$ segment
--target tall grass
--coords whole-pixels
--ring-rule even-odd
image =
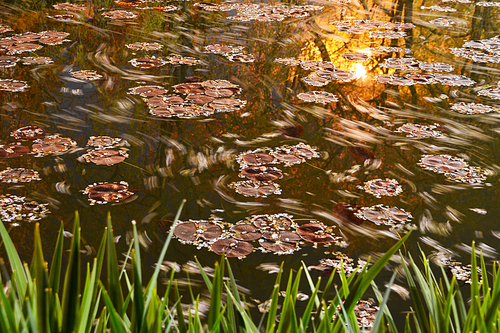
[[[30,265],[22,263],[5,226],[0,221],[0,234],[7,254],[10,270],[2,264],[0,296],[0,328],[2,332],[59,332],[63,333],[112,332],[229,332],[361,332],[353,308],[372,284],[381,306],[371,332],[399,332],[387,305],[390,289],[395,278],[394,273],[385,294],[380,293],[372,281],[409,236],[407,235],[369,268],[348,276],[343,272],[332,274],[325,282],[320,278],[315,282],[304,267],[290,273],[287,281],[282,281],[283,273],[282,268],[277,276],[268,313],[256,319],[250,312],[244,297],[240,292],[228,261],[223,259],[216,264],[213,277],[208,276],[198,262],[202,277],[211,296],[208,312],[203,314],[199,311],[200,297],[190,290],[192,309],[185,311],[173,270],[161,295],[157,287],[160,268],[172,237],[172,231],[168,236],[151,277],[147,282],[142,271],[141,256],[136,225],[133,225],[134,239],[125,265],[119,266],[110,216],[97,255],[90,264],[82,268],[80,254],[80,220],[76,213],[72,239],[65,265],[63,269],[63,225],[61,227],[50,266],[45,262],[38,225],[35,226],[34,251]],[[480,285],[475,269],[477,264],[474,254],[472,260],[471,307],[466,303],[455,278],[449,279],[444,272],[439,281],[431,270],[427,258],[423,257],[424,266],[421,270],[412,258],[404,265],[415,309],[408,316],[404,332],[497,332],[499,324],[500,283],[497,265],[493,266],[491,287],[486,277]],[[311,295],[305,307],[297,312],[296,297],[300,283],[304,277],[310,286]],[[279,303],[279,293],[283,288],[287,291],[284,300]],[[482,256],[480,262],[484,275],[487,271]],[[181,206],[174,221],[174,228],[180,214]],[[100,274],[106,269],[106,279]]]

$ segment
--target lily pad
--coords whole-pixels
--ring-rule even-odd
[[[224,255],[227,257],[233,257],[240,258],[244,257],[253,252],[254,248],[252,244],[248,242],[231,239],[221,239],[212,244],[211,249],[214,252],[219,255]]]

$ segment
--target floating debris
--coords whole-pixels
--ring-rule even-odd
[[[280,169],[274,167],[264,166],[250,166],[240,171],[240,176],[245,177],[253,181],[259,181],[264,182],[273,181],[282,178],[283,174]]]
[[[132,12],[121,10],[113,10],[115,11],[111,11],[103,13],[103,16],[109,19],[133,19],[137,17],[137,15]]]
[[[298,98],[306,102],[311,102],[325,104],[338,101],[337,97],[333,94],[323,91],[310,91],[312,92],[301,93],[297,95]]]
[[[471,86],[477,83],[473,80],[463,75],[446,74],[444,75],[438,75],[434,77],[434,80],[442,84],[450,86]]]
[[[123,150],[105,149],[95,149],[83,155],[82,154],[82,158],[88,163],[92,162],[97,165],[104,165],[108,166],[120,163],[124,161],[129,155]]]
[[[104,77],[96,72],[97,71],[91,70],[81,70],[79,71],[71,71],[70,74],[73,77],[78,79],[91,81],[96,80],[102,79]]]
[[[470,103],[460,102],[452,105],[450,109],[458,112],[458,113],[470,115],[481,114],[489,113],[494,111],[498,111],[499,110],[490,106],[478,103]]]
[[[50,64],[54,62],[51,58],[47,57],[23,57],[21,60],[24,65],[41,65]]]
[[[123,146],[128,145],[128,141],[121,139],[123,138],[114,138],[107,136],[91,136],[87,142],[87,146],[89,146],[99,148],[109,148]]]
[[[13,31],[9,26],[0,24],[0,33],[5,33],[11,31]]]
[[[167,92],[167,90],[161,86],[153,85],[145,85],[143,86],[139,86],[131,88],[129,88],[128,94],[137,95],[139,95],[143,97],[149,97],[158,96],[163,94]]]
[[[386,180],[379,179],[369,180],[369,181],[365,182],[364,186],[358,186],[358,188],[366,190],[365,192],[373,195],[378,198],[385,196],[396,196],[403,192],[401,185],[394,179],[384,179]]]
[[[250,181],[243,181],[231,183],[229,186],[235,189],[236,192],[243,195],[247,197],[265,198],[269,195],[274,194],[278,195],[281,194],[281,190],[278,184],[271,182],[257,182],[248,180]]]
[[[247,102],[244,100],[242,100],[234,98],[221,98],[223,99],[218,99],[209,104],[209,106],[219,112],[230,112],[239,110],[245,106]]]
[[[208,53],[219,54],[224,56],[228,56],[232,54],[239,54],[243,52],[244,47],[242,46],[223,45],[219,44],[214,44],[212,45],[208,45],[204,47],[204,53]]]
[[[147,51],[154,51],[159,50],[163,48],[163,45],[160,44],[155,42],[152,43],[148,42],[135,42],[137,43],[127,44],[125,46],[130,49],[140,51],[138,50]]]
[[[15,144],[0,145],[0,158],[13,158],[21,156],[29,153],[30,152],[30,148],[19,143]]]
[[[438,18],[428,22],[435,25],[439,27],[451,27],[457,24],[456,22],[451,19],[445,18]]]
[[[35,140],[32,146],[32,153],[36,154],[35,157],[42,157],[51,154],[58,154],[63,153],[67,151],[72,147],[76,147],[77,143],[69,138],[64,138],[59,136],[59,133],[54,135],[49,135],[39,139]]]
[[[22,168],[15,168],[13,169],[9,168],[0,172],[0,181],[6,183],[21,183],[41,180],[38,172],[33,170]]]
[[[387,58],[389,59],[385,59],[385,61],[382,65],[383,67],[401,70],[411,71],[418,70],[418,66],[421,62],[413,58]]]
[[[448,179],[453,181],[472,184],[479,184],[486,180],[486,172],[482,168],[469,166],[458,170],[454,171],[444,174]]]
[[[191,244],[199,246],[208,246],[207,242],[209,243],[214,242],[220,238],[223,234],[223,230],[221,226],[215,222],[203,220],[190,220],[185,222],[181,221],[176,225],[173,234],[178,240],[184,244]]]
[[[14,130],[10,135],[19,140],[31,140],[40,139],[44,137],[45,135],[45,130],[39,127],[35,126],[25,126]]]
[[[370,31],[369,33],[369,37],[372,38],[394,39],[396,39],[403,38],[407,36],[406,32],[402,31]]]
[[[339,245],[342,238],[334,235],[333,232],[333,227],[326,226],[322,223],[318,221],[310,221],[312,222],[302,225],[297,228],[297,234],[304,240],[308,242],[315,243],[333,243]]]
[[[18,225],[17,221],[26,220],[30,222],[37,221],[41,219],[46,217],[50,212],[46,206],[49,204],[40,204],[34,201],[28,202],[25,201],[25,197],[20,197],[13,195],[8,194],[4,195],[0,195],[0,219],[4,222],[9,223],[13,223],[14,227]]]
[[[500,2],[489,2],[481,1],[476,3],[477,6],[488,7],[500,7]]]
[[[122,181],[118,183],[95,183],[91,185],[87,186],[86,190],[82,190],[83,194],[88,194],[88,198],[91,205],[98,204],[105,204],[109,202],[117,202],[121,201],[130,197],[133,193],[128,190],[129,186],[127,182]]]
[[[285,166],[289,166],[293,164],[299,164],[305,162],[306,159],[319,158],[319,154],[317,150],[309,145],[302,143],[291,146],[287,146],[287,145],[275,148],[270,154],[275,157],[277,161],[281,162],[285,164]]]
[[[483,89],[477,92],[478,95],[480,96],[484,96],[488,97],[492,99],[500,99],[500,89],[498,88],[492,88],[490,89]],[[1,89],[1,80],[0,82],[0,91]]]
[[[14,67],[19,60],[19,58],[11,56],[0,56],[0,68],[7,68]]]
[[[390,226],[396,229],[415,229],[416,227],[412,224],[408,223],[412,216],[411,214],[400,208],[394,207],[390,207],[380,204],[374,206],[368,207],[364,207],[358,208],[354,214],[359,218],[365,220],[371,221],[377,225],[383,225]]]
[[[255,57],[251,54],[247,54],[240,53],[236,54],[231,54],[227,56],[228,60],[232,62],[251,63],[255,61]]]
[[[361,272],[364,268],[366,266],[366,262],[358,259],[358,263],[357,267],[354,267],[354,260],[343,253],[339,252],[334,252],[336,253],[332,253],[333,257],[329,258],[320,259],[318,266],[309,266],[308,269],[310,270],[312,269],[327,272],[334,272],[339,273],[343,270],[346,276],[350,276],[355,272]]]
[[[421,6],[420,8],[423,10],[427,10],[443,12],[456,12],[457,10],[451,7],[446,6],[442,6],[434,5],[432,6]]]
[[[229,16],[228,19],[242,22],[259,21],[264,22],[281,21],[287,18],[293,18],[306,17],[310,16],[310,12],[314,12],[324,10],[323,6],[308,5],[302,6],[290,6],[278,3],[273,5],[265,4],[255,4],[233,3],[228,2],[223,4],[203,3],[197,3],[192,6],[208,11],[227,11],[236,10],[236,16]]]
[[[426,138],[437,138],[442,136],[442,132],[435,129],[441,126],[437,124],[431,125],[426,125],[407,123],[398,128],[395,132],[398,133],[405,133],[407,137]]]
[[[453,55],[474,61],[480,63],[500,63],[500,55],[496,54],[486,53],[478,50],[465,48],[451,48],[450,50]]]
[[[199,60],[192,57],[186,57],[179,55],[171,55],[167,60],[166,62],[175,65],[194,65],[202,63]]]
[[[472,267],[470,264],[466,266],[465,266],[460,262],[446,262],[445,264],[447,265],[451,273],[455,276],[457,280],[462,281],[463,281],[468,284],[472,283],[471,277],[472,273]],[[479,282],[477,283],[482,284],[483,280],[481,267],[477,267],[478,278]]]
[[[359,62],[363,62],[369,60],[370,58],[367,54],[363,53],[351,52],[350,53],[346,53],[342,54],[342,57],[348,60]]]
[[[365,329],[373,327],[377,314],[379,310],[379,307],[375,306],[370,302],[361,300],[354,306],[354,311],[359,327],[363,329],[363,331],[368,331]]]
[[[215,113],[214,109],[210,107],[195,105],[171,105],[173,106],[160,107],[154,108],[149,110],[149,113],[157,117],[170,118],[170,117],[187,118],[192,118],[202,116],[206,116]]]
[[[152,57],[154,58],[135,58],[129,61],[130,64],[135,67],[147,69],[148,68],[153,68],[163,66],[168,63],[168,62],[158,58]]]
[[[76,17],[75,15],[71,14],[58,14],[56,15],[47,15],[47,18],[62,22],[69,22],[73,21]]]
[[[212,244],[211,249],[214,252],[219,255],[223,255],[223,254],[227,257],[232,257],[241,258],[253,252],[254,248],[252,244],[248,242],[235,240],[236,239],[221,239]]]
[[[75,11],[82,11],[86,9],[86,5],[84,4],[75,4],[66,2],[64,3],[60,3],[54,4],[52,5],[54,9],[58,10]]]
[[[453,71],[454,67],[448,64],[444,63],[432,63],[422,62],[420,63],[419,64],[419,68],[422,70],[436,72],[448,72]]]
[[[424,155],[419,161],[418,165],[427,170],[433,171],[437,173],[446,173],[456,171],[468,167],[468,164],[464,160],[460,158],[447,155]]]
[[[321,87],[327,85],[330,81],[327,79],[319,76],[315,73],[312,74],[300,80],[309,85],[317,87]]]
[[[17,92],[24,92],[25,90],[29,88],[29,86],[26,82],[9,79],[0,79],[0,91]]]
[[[274,61],[283,65],[290,66],[297,66],[301,64],[302,60],[294,58],[276,58]]]

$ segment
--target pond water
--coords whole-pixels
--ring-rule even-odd
[[[103,234],[107,212],[111,212],[118,249],[127,252],[132,220],[137,220],[148,268],[155,262],[179,205],[187,200],[180,219],[186,222],[169,249],[166,260],[186,266],[196,256],[204,265],[213,266],[222,250],[242,259],[230,259],[241,285],[250,290],[251,297],[264,301],[271,291],[276,277],[268,271],[283,263],[286,268],[298,269],[302,262],[311,267],[339,252],[355,259],[383,253],[409,230],[414,229],[405,249],[417,255],[419,246],[437,259],[468,262],[473,239],[489,261],[498,259],[500,205],[498,199],[500,92],[497,87],[500,57],[500,39],[496,39],[498,2],[336,0],[316,2],[265,3],[245,2],[197,3],[189,1],[152,2],[130,1],[84,2],[62,5],[50,2],[4,1],[0,11],[0,104],[1,125],[0,170],[25,168],[1,172],[2,218],[15,226],[10,233],[27,261],[32,250],[33,221],[39,219],[46,254],[52,251],[61,220],[70,231],[75,209],[80,212],[86,255],[93,256]],[[48,206],[33,206],[32,201]]]

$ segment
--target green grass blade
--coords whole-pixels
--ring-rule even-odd
[[[7,230],[2,222],[0,220],[0,235],[3,241],[11,267],[13,273],[12,277],[15,283],[18,294],[21,299],[23,298],[26,290],[27,284],[27,278],[24,271],[23,265],[18,254],[16,249],[9,235]],[[19,274],[14,274],[15,271]]]
[[[103,298],[109,314],[109,319],[111,327],[111,332],[116,333],[133,333],[128,327],[122,320],[120,316],[114,307],[112,302],[109,296],[101,282],[100,282]]]
[[[116,249],[114,241],[114,237],[111,220],[111,215],[108,211],[107,220],[106,236],[107,248],[107,254],[106,258],[107,270],[107,284],[109,296],[112,302],[115,309],[120,316],[123,316],[125,310],[124,306],[123,293],[121,286],[119,275],[119,268]]]
[[[49,322],[50,322],[48,309],[46,305],[48,304],[48,274],[44,259],[39,228],[39,223],[36,223],[34,235],[34,250],[31,268],[32,274],[36,288],[36,295],[34,295],[36,299],[36,307],[37,327],[40,332],[43,332],[49,329]]]
[[[64,226],[62,222],[57,239],[54,253],[52,259],[50,268],[49,283],[53,294],[58,294],[59,290],[61,271],[63,250],[64,240],[64,236],[63,234],[64,230]]]
[[[391,289],[391,288],[394,283],[397,273],[398,272],[394,272],[390,280],[382,301],[379,306],[379,310],[376,317],[372,327],[371,330],[374,332],[378,332],[379,326],[382,322],[382,320],[383,314],[387,314],[389,312],[387,307],[387,303]],[[372,285],[376,284],[372,280]]]
[[[178,327],[180,333],[184,333],[188,331],[185,324],[183,312],[181,304],[181,298],[178,289],[177,282],[175,282],[174,286],[175,286],[174,290],[175,294],[176,304],[177,317]]]
[[[63,316],[62,321],[62,332],[73,332],[79,315],[80,277],[81,273],[80,242],[80,224],[78,211],[76,212],[70,251],[69,255],[68,264],[64,280],[62,308],[62,312]]]
[[[279,291],[282,273],[283,268],[283,264],[282,264],[278,273],[276,280],[271,298],[271,302],[270,309],[268,313],[268,318],[266,328],[266,332],[274,332],[276,324],[276,320],[275,322],[277,311],[279,295]]]
[[[218,318],[220,311],[222,295],[223,286],[224,266],[224,258],[221,258],[220,264],[216,263],[213,281],[213,286],[211,291],[210,306],[208,314],[208,327],[210,332],[218,332],[217,318]]]

